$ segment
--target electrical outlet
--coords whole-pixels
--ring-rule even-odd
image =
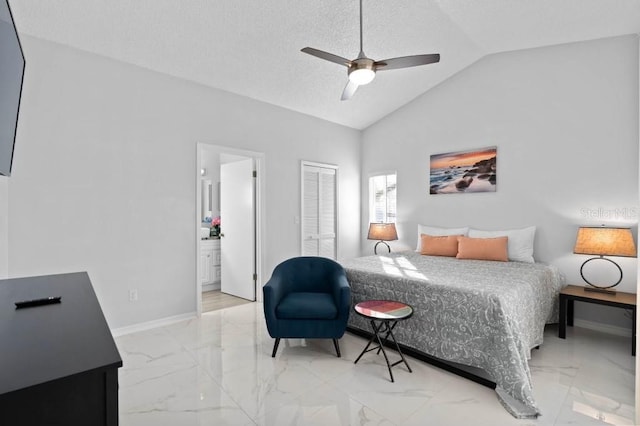
[[[129,300],[130,302],[134,302],[138,301],[138,290],[136,289],[130,289],[129,292]]]

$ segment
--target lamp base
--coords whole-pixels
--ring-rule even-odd
[[[617,292],[614,290],[602,288],[594,287],[584,287],[584,291],[587,292],[595,292],[605,294],[615,295]]]
[[[584,287],[585,292],[595,292],[605,294],[615,295],[616,291],[611,289],[621,283],[623,277],[623,273],[621,267],[616,263],[610,259],[601,256],[599,257],[594,257],[586,260],[582,265],[580,269],[580,274],[583,279],[590,287]],[[594,284],[587,280],[583,273],[583,269],[587,263],[594,260],[602,260],[607,261],[611,263],[616,266],[619,272],[620,276],[617,282],[611,285],[607,286],[599,286]]]
[[[379,241],[378,241],[374,247],[374,254],[377,255],[377,246],[382,243],[383,244],[386,246],[387,246],[389,254],[391,252],[390,247],[387,243],[381,240]]]

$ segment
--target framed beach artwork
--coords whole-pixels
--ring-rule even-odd
[[[497,146],[492,146],[478,149],[430,155],[430,194],[468,193],[473,192],[496,192],[497,169],[496,165],[497,157]]]

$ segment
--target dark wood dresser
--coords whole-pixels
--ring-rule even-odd
[[[16,426],[64,425],[95,426],[102,425],[113,426],[118,424],[118,368],[122,366],[122,361],[99,304],[87,272],[0,280],[0,424]],[[36,299],[61,295],[61,303],[17,309],[13,302]]]

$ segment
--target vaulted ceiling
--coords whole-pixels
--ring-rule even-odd
[[[19,32],[52,41],[307,114],[357,129],[365,128],[486,55],[501,52],[636,33],[640,33],[640,0],[407,0],[385,1],[363,0],[364,52],[373,59],[429,53],[441,53],[440,63],[415,68],[380,72],[372,83],[360,89],[350,101],[339,101],[347,79],[346,68],[301,53],[299,49],[309,46],[349,58],[356,58],[359,48],[359,0],[9,0]]]

